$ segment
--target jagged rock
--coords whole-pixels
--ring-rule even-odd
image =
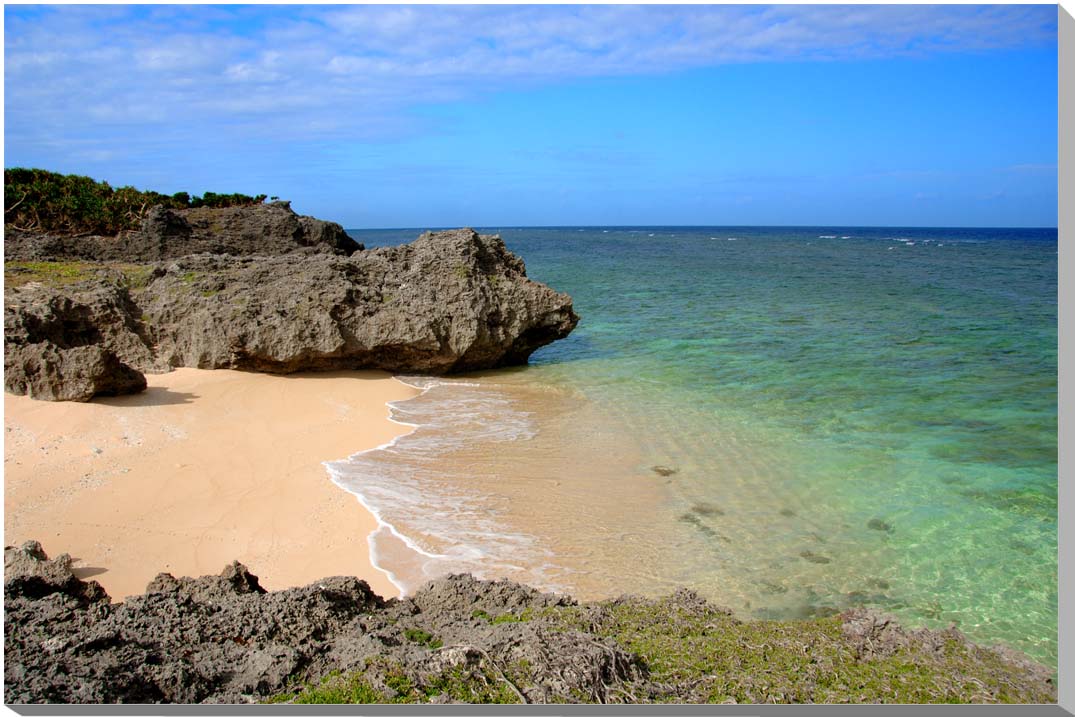
[[[210,253],[234,255],[275,255],[299,252],[309,252],[348,255],[362,249],[362,245],[350,238],[339,224],[296,214],[287,203],[276,203],[219,208],[170,209],[159,205],[148,209],[139,229],[114,236],[65,236],[23,231],[11,228],[5,228],[5,261],[64,260],[146,262],[160,261],[198,253]]]
[[[506,580],[490,581],[480,581],[467,573],[449,576],[429,583],[418,589],[410,598],[411,604],[420,612],[428,613],[447,612],[461,612],[472,613],[479,610],[490,615],[556,606],[572,605],[576,602],[567,596],[541,592],[530,587]]]
[[[38,284],[9,289],[5,298],[5,390],[19,395],[28,394],[34,399],[87,401],[94,396],[136,393],[146,388],[145,376],[130,365],[151,365],[151,351],[142,335],[137,310],[125,288],[103,282],[63,291]]]
[[[148,387],[145,375],[123,363],[115,354],[99,346],[81,346],[63,349],[46,342],[26,346],[7,348],[5,354],[5,388],[11,393],[30,396],[36,400],[85,402],[96,396],[111,396],[137,393]]]
[[[648,665],[637,655],[626,651],[605,629],[627,614],[674,632],[696,624],[709,629],[731,629],[741,624],[691,591],[681,590],[659,602],[635,597],[579,606],[569,597],[547,594],[508,581],[484,582],[463,574],[433,580],[408,599],[383,600],[353,576],[328,578],[304,587],[266,593],[245,566],[233,562],[218,576],[179,578],[161,573],[143,593],[114,606],[97,584],[75,579],[67,555],[49,561],[37,542],[5,550],[5,688],[8,703],[65,702],[252,702],[355,672],[385,700],[405,688],[438,702],[460,701],[461,692],[445,689],[445,680],[458,680],[528,702],[695,701],[706,698],[707,681],[694,679],[670,683],[652,681]],[[843,616],[846,660],[872,660],[905,648],[927,663],[945,664],[945,646],[965,639],[956,631],[904,630],[876,612],[857,610]],[[1014,653],[971,646],[1006,689],[1027,689],[1039,697],[1056,696],[1048,670]],[[997,655],[1011,667],[996,668]]]
[[[152,280],[138,301],[152,328],[159,367],[231,368],[283,373],[295,371],[368,368],[440,374],[523,363],[535,349],[569,333],[578,322],[569,297],[527,279],[522,261],[509,253],[498,236],[479,236],[473,229],[426,234],[410,245],[365,251],[350,257],[311,256],[297,262],[285,257],[232,258],[202,255],[176,260]]]
[[[166,251],[147,260],[160,260],[198,253],[242,255],[279,255],[307,249],[322,253],[349,255],[364,248],[348,235],[339,224],[296,214],[286,202],[223,208],[200,208],[177,210],[158,208],[159,219],[150,212],[138,236],[131,236],[131,242],[154,243],[160,236],[165,238]],[[167,224],[160,223],[166,213],[170,213]],[[173,231],[172,235],[165,234],[162,230]]]
[[[71,568],[72,558],[66,553],[50,560],[38,541],[28,541],[18,548],[7,546],[4,551],[4,583],[5,599],[18,598],[38,600],[57,593],[71,597],[83,607],[96,602],[108,603],[111,599],[97,581],[85,582],[76,577]]]
[[[368,368],[438,374],[524,363],[536,348],[567,335],[578,323],[570,297],[528,279],[522,260],[508,252],[501,239],[467,229],[426,234],[411,244],[356,253],[348,257],[325,254],[245,257],[200,254],[152,265],[137,289],[129,289],[115,279],[102,276],[59,287],[34,283],[8,289],[5,302],[6,390],[40,398],[87,400],[91,395],[139,390],[145,385],[136,372],[163,372],[175,367],[226,368],[281,373],[300,371]]]

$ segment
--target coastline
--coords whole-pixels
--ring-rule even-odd
[[[233,371],[180,368],[170,373],[147,376],[149,388],[141,394],[76,403],[35,401],[23,396],[5,395],[5,545],[17,545],[28,539],[42,540],[53,554],[71,553],[78,577],[99,581],[115,600],[140,592],[160,572],[191,576],[217,573],[233,560],[243,561],[270,591],[303,585],[330,575],[357,575],[385,598],[400,594],[386,573],[373,565],[366,540],[380,525],[355,497],[334,484],[323,463],[391,442],[409,428],[389,420],[387,403],[407,399],[420,392],[380,371],[345,371],[284,376]]]

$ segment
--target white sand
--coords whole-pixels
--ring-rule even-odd
[[[385,597],[399,594],[385,575],[370,565],[367,537],[376,527],[375,520],[352,495],[333,485],[321,461],[338,459],[384,443],[410,429],[389,421],[386,402],[411,397],[418,392],[381,372],[342,372],[281,376],[217,370],[180,369],[168,374],[148,376],[149,388],[143,394],[81,403],[50,403],[5,394],[5,545],[15,545],[37,538],[51,557],[66,552],[78,559],[79,577],[97,579],[114,599],[141,592],[159,571],[187,577],[218,573],[232,560],[243,562],[270,590],[306,584],[331,575],[358,575]]]

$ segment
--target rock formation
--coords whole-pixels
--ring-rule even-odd
[[[523,261],[509,252],[499,236],[482,236],[469,229],[425,234],[409,245],[348,253],[350,247],[330,224],[295,216],[289,209],[268,205],[225,209],[152,210],[142,230],[143,239],[125,257],[167,256],[179,247],[213,250],[150,263],[130,278],[128,265],[99,265],[83,279],[52,286],[38,281],[7,289],[5,300],[6,390],[51,400],[88,400],[92,395],[141,390],[146,383],[136,372],[163,372],[176,367],[225,368],[281,373],[300,371],[373,368],[401,372],[439,374],[525,363],[532,351],[571,332],[578,320],[569,297],[527,278]],[[16,253],[31,254],[21,236],[15,238]]]
[[[527,279],[522,261],[508,252],[499,237],[479,235],[470,229],[427,234],[409,245],[365,251],[349,257],[313,256],[298,262],[284,256],[237,259],[202,255],[186,257],[158,268],[138,300],[156,348],[157,368],[176,366],[242,369],[282,373],[306,370],[361,368],[440,374],[523,363],[535,349],[569,333],[577,322],[569,297]]]
[[[1054,701],[1056,694],[1048,670],[1012,653],[970,646],[957,631],[904,630],[876,612],[857,609],[839,618],[843,627],[821,632],[814,623],[778,623],[772,632],[738,620],[686,590],[659,601],[626,598],[587,605],[506,581],[480,581],[464,574],[433,580],[409,598],[384,600],[356,577],[333,577],[302,587],[267,593],[244,566],[233,562],[218,576],[190,579],[160,574],[142,594],[115,605],[96,582],[77,579],[66,554],[50,561],[36,541],[17,548],[5,547],[5,682],[7,703],[234,702],[287,701],[325,685],[343,684],[334,697],[370,701],[637,702],[726,700],[729,693],[755,701],[855,701],[898,698],[908,678],[931,696],[977,701]],[[668,642],[668,654],[651,652],[648,660],[624,645],[649,633],[639,644]],[[849,684],[841,689],[833,676],[835,660]],[[848,674],[869,674],[868,686]],[[792,671],[781,660],[796,660]],[[754,659],[769,667],[754,669]]]
[[[142,364],[150,359],[150,350],[140,332],[140,326],[134,318],[135,309],[126,290],[108,283],[100,283],[68,295],[40,285],[31,285],[19,290],[8,291],[5,300],[5,387],[9,392],[29,395],[36,399],[86,401],[96,395],[114,395],[139,392],[146,387],[146,379],[141,372],[131,367],[130,363]]]
[[[5,261],[79,260],[136,262],[141,263],[165,260],[197,253],[208,253],[240,256],[285,254],[297,252],[348,255],[364,248],[347,234],[339,224],[296,214],[286,202],[220,208],[171,209],[156,205],[148,210],[139,229],[114,236],[67,236],[22,231],[12,228],[5,228]]]

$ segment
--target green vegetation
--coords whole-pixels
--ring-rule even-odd
[[[599,636],[610,637],[628,651],[638,654],[649,668],[651,681],[671,687],[663,701],[720,703],[731,700],[741,703],[889,703],[1042,702],[1054,699],[1043,691],[1039,695],[1013,685],[1011,669],[997,654],[945,637],[940,653],[919,642],[893,649],[890,653],[860,657],[842,634],[839,616],[805,621],[740,621],[715,608],[684,608],[671,599],[655,603],[629,601],[609,605],[597,623],[582,608],[565,608],[557,613],[565,628],[589,629]]]
[[[426,697],[432,697],[443,694],[453,700],[474,704],[510,704],[522,702],[505,679],[488,670],[470,670],[460,667],[455,667],[443,673],[432,680],[424,687],[423,692]]]
[[[5,282],[7,286],[19,286],[34,282],[38,282],[52,286],[58,286],[78,282],[93,276],[94,265],[82,262],[63,262],[28,261],[24,262],[7,262],[4,267],[5,275]]]
[[[528,621],[534,617],[534,612],[532,608],[526,608],[517,614],[510,612],[494,616],[481,609],[477,609],[470,614],[472,618],[480,619],[492,624],[497,624],[523,622]]]
[[[112,263],[108,264],[72,261],[14,261],[4,263],[5,284],[11,288],[36,282],[51,286],[62,286],[79,282],[83,280],[105,278],[133,290],[141,289],[147,286],[152,276],[153,266],[123,263]]]
[[[417,644],[429,647],[431,649],[436,649],[442,646],[443,642],[438,638],[431,634],[423,630],[415,628],[409,628],[404,631],[404,637],[408,640]]]
[[[400,704],[423,703],[438,697],[475,704],[509,704],[522,702],[505,677],[485,668],[453,667],[420,681],[405,674],[403,666],[398,663],[379,662],[370,660],[365,670],[346,675],[334,671],[317,685],[306,685],[298,691],[275,695],[266,699],[265,703],[324,704]]]
[[[844,634],[840,616],[801,621],[740,621],[719,609],[674,596],[660,601],[628,599],[592,606],[552,607],[493,616],[478,608],[469,615],[493,625],[541,620],[547,629],[583,633],[583,638],[614,643],[637,657],[639,672],[602,677],[609,691],[601,698],[634,702],[699,703],[1038,703],[1055,700],[1045,684],[1028,683],[997,653],[964,642],[956,633],[934,633],[926,638],[910,638],[904,634],[877,635],[857,642]],[[500,665],[478,648],[473,648],[467,661],[432,659],[427,665],[446,665],[435,673],[384,658],[368,659],[364,669],[347,675],[334,673],[316,685],[297,686],[268,700],[307,703],[410,703],[447,700],[470,703],[518,703],[543,677],[558,679],[558,668],[532,664],[524,659]],[[407,640],[434,648],[441,642],[424,630],[409,628],[401,631]],[[570,701],[589,702],[599,698],[572,685]]]
[[[142,191],[129,186],[114,189],[106,182],[99,182],[85,176],[60,174],[39,169],[5,168],[5,227],[27,230],[74,234],[115,234],[123,230],[136,228],[151,206],[160,205],[175,209],[203,207],[223,207],[259,204],[265,201],[266,195],[222,194],[207,192],[200,196],[192,196],[183,191],[169,196],[153,191]]]
[[[360,703],[365,704],[390,702],[399,700],[390,700],[383,694],[374,688],[366,681],[361,673],[356,673],[346,678],[334,672],[317,687],[307,686],[292,700],[290,694],[286,700],[280,698],[284,696],[270,698],[269,702],[291,701],[297,704],[351,704]]]

